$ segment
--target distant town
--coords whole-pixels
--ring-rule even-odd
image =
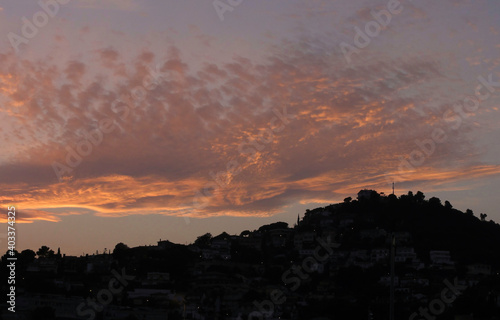
[[[1,319],[231,319],[389,319],[392,300],[395,319],[462,319],[500,319],[500,225],[487,218],[487,214],[456,210],[449,202],[434,197],[429,199],[420,191],[399,196],[381,194],[372,190],[361,190],[355,199],[347,198],[342,202],[298,214],[297,221],[292,227],[282,221],[265,225],[256,230],[244,230],[238,235],[223,233],[218,235],[204,234],[188,245],[176,244],[161,238],[155,246],[127,247],[125,238],[110,251],[77,257],[65,255],[59,248],[44,247],[16,252],[16,295],[15,312],[8,312],[9,304],[3,301]],[[2,278],[8,280],[9,262],[7,254],[2,259]],[[2,291],[9,293],[9,285],[5,280]]]

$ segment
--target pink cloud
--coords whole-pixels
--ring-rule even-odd
[[[262,64],[242,56],[222,65],[208,63],[194,71],[178,47],[172,46],[168,51],[168,56],[157,65],[160,56],[143,49],[130,62],[111,47],[96,51],[94,59],[106,66],[96,73],[88,61],[70,61],[62,65],[51,62],[18,61],[10,55],[3,56],[5,62],[0,68],[0,90],[7,99],[4,111],[14,125],[12,131],[0,133],[2,139],[14,141],[17,146],[0,167],[3,178],[1,204],[15,202],[28,210],[27,219],[59,220],[58,216],[49,212],[54,208],[84,208],[106,216],[155,213],[170,215],[268,215],[278,212],[291,203],[324,200],[354,192],[361,188],[387,185],[387,173],[397,170],[401,155],[406,155],[415,149],[415,139],[425,139],[435,127],[444,126],[441,116],[448,106],[439,99],[436,107],[425,107],[426,115],[418,115],[414,106],[425,105],[433,97],[427,95],[426,84],[449,81],[438,62],[428,58],[390,61],[380,60],[346,69],[341,54],[330,56],[304,52],[290,43]],[[454,132],[410,179],[430,181],[451,181],[489,176],[499,173],[497,167],[478,163],[465,129]],[[104,118],[114,123],[114,130],[102,134],[102,138],[61,183],[51,167],[55,161],[67,165],[68,148],[76,151],[88,138],[85,133],[96,132]],[[206,207],[193,207],[194,194],[210,184],[214,195],[207,198]],[[452,171],[441,170],[465,153],[473,155],[457,164]],[[219,173],[230,184],[214,187],[213,175]],[[228,163],[236,164],[239,173],[227,171]],[[282,120],[284,112],[294,116]]]

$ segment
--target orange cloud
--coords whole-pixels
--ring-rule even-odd
[[[171,47],[168,54],[157,67],[153,63],[161,58],[146,49],[129,62],[116,50],[109,48],[95,52],[95,59],[106,65],[97,75],[85,61],[67,61],[60,65],[43,62],[18,61],[7,54],[0,69],[0,89],[6,102],[4,112],[10,123],[10,130],[0,131],[0,138],[8,143],[12,151],[0,160],[0,173],[2,177],[0,205],[14,203],[25,210],[23,221],[59,221],[59,216],[85,209],[102,216],[119,216],[137,214],[188,215],[192,216],[247,215],[267,216],[281,211],[294,202],[308,203],[340,198],[366,188],[387,189],[392,175],[396,175],[401,156],[408,155],[415,147],[415,139],[425,139],[436,126],[443,125],[440,116],[448,106],[442,101],[436,101],[437,106],[427,115],[418,115],[413,107],[427,103],[426,88],[422,83],[447,80],[439,71],[439,64],[431,60],[393,61],[394,69],[378,61],[346,70],[341,57],[337,61],[325,56],[310,57],[290,44],[282,50],[288,54],[272,56],[265,62],[257,63],[241,57],[222,65],[207,64],[194,71],[177,47]],[[497,174],[500,167],[479,163],[466,131],[455,131],[446,143],[439,145],[423,166],[405,175],[404,181],[443,183],[481,178]],[[54,161],[71,168],[60,183],[52,167]],[[76,166],[69,166],[69,150],[87,150]],[[107,120],[115,126],[111,132],[99,133],[101,120]],[[197,191],[204,194],[202,206],[196,204]],[[454,159],[461,159],[465,153],[471,156],[452,165]]]
[[[48,211],[29,209],[20,209],[17,206],[15,212],[16,214],[15,219],[15,223],[32,223],[36,221],[58,222],[62,220],[53,213]],[[7,218],[5,217],[0,218],[0,223],[7,223]]]

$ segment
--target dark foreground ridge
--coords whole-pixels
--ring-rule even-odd
[[[37,251],[27,250],[17,254],[15,294],[16,298],[15,313],[7,311],[10,285],[5,281],[1,319],[376,319],[389,319],[391,243],[395,239],[394,262],[394,287],[395,319],[500,319],[500,226],[483,214],[476,215],[469,209],[464,212],[454,209],[448,201],[443,204],[439,198],[426,199],[422,192],[386,196],[371,190],[361,190],[355,200],[347,198],[341,203],[306,211],[292,228],[284,221],[262,226],[257,230],[245,230],[239,235],[222,234],[214,236],[208,233],[197,238],[193,244],[182,245],[163,240],[156,245],[131,248],[122,243],[117,244],[113,252],[77,257],[62,255],[44,246]],[[2,279],[9,278],[8,255],[2,257]]]

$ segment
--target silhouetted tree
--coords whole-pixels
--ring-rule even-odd
[[[487,214],[481,213],[480,216],[481,221],[486,221]]]
[[[439,198],[435,197],[431,197],[429,200],[429,204],[433,206],[440,207],[438,206],[442,206],[441,200]]]
[[[389,201],[392,203],[398,202],[397,201],[398,199],[396,195],[392,194],[391,193],[388,197]]]
[[[352,201],[352,197],[348,197],[344,199],[344,203],[350,203]]]
[[[445,205],[444,205],[446,209],[451,210],[453,208],[451,204],[447,199],[445,202]]]
[[[210,244],[212,237],[211,233],[205,233],[204,235],[197,237],[197,238],[194,243],[196,245],[199,247],[208,247]]]
[[[415,193],[415,198],[418,203],[422,203],[424,201],[425,197],[425,196],[422,191],[417,191],[416,195]]]
[[[39,258],[46,258],[54,256],[54,251],[52,250],[47,246],[42,246],[36,253]]]
[[[27,250],[23,250],[20,254],[20,259],[24,261],[22,262],[31,262],[35,259],[36,255],[36,254],[33,250],[29,249],[25,249]]]
[[[467,209],[465,213],[465,214],[469,216],[473,216],[474,214],[472,210],[471,209]]]
[[[129,247],[125,244],[121,242],[117,244],[116,244],[114,249],[113,252],[114,255],[120,253],[129,249]]]
[[[276,222],[267,225],[261,226],[258,230],[262,232],[279,229],[287,229],[288,227],[288,223],[284,222]],[[313,211],[308,211],[311,212]]]

